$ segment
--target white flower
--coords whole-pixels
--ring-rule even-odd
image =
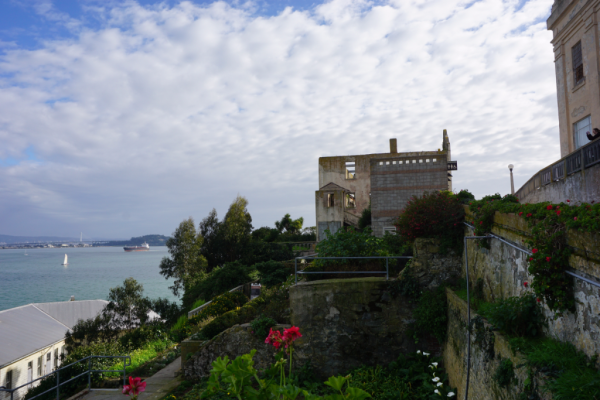
[[[439,389],[438,391],[437,389],[433,392],[441,396],[441,392],[440,394]]]
[[[417,350],[417,354],[421,354],[421,351],[419,350]]]
[[[436,362],[434,362],[430,365],[437,367],[438,365],[438,363]]]
[[[434,382],[439,382],[440,380],[440,378],[438,377],[436,377],[431,380]]]
[[[438,382],[437,385],[438,387],[443,386],[443,383],[442,382]]]
[[[423,352],[423,355],[428,356],[431,354],[429,353]]]
[[[447,397],[452,397],[456,394],[453,392],[449,392],[447,395]]]

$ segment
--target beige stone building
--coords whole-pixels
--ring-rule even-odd
[[[596,127],[600,127],[600,81],[599,77],[600,61],[600,39],[598,27],[600,0],[555,0],[551,14],[547,21],[547,28],[553,31],[553,38],[558,102],[561,158],[566,156],[589,142],[586,133]]]
[[[451,162],[450,145],[447,133],[444,129],[441,147],[433,151],[409,152],[398,152],[396,139],[390,139],[390,153],[323,157],[319,158],[319,189],[315,194],[315,201],[317,232],[317,241],[326,238],[325,229],[333,233],[344,226],[357,227],[362,211],[371,205],[372,223],[373,233],[377,236],[383,236],[386,231],[396,231],[392,221],[398,217],[408,201],[413,196],[421,196],[425,191],[452,190],[452,171],[456,169],[456,162]]]

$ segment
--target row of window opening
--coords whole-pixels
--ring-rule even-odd
[[[425,159],[411,160],[407,160],[405,161],[401,160],[395,161],[397,160],[389,161],[381,161],[380,160],[379,165],[394,165],[399,164],[397,165],[407,164],[426,163],[433,162],[433,163],[437,162],[437,161],[436,157],[432,159]]]

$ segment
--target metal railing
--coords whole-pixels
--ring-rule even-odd
[[[251,287],[253,283],[254,282],[250,282],[242,285],[240,285],[228,291],[229,293],[238,292],[242,292],[248,296],[249,297],[251,297]],[[206,302],[200,306],[188,312],[188,318],[192,318],[194,316],[198,314],[205,308],[212,303],[212,299],[211,301]]]
[[[530,193],[546,185],[563,180],[575,173],[580,172],[600,162],[600,139],[591,142],[585,145],[538,172],[531,178],[520,188],[515,193],[518,198],[522,200]]]
[[[302,257],[295,257],[295,284],[299,283],[298,282],[298,274],[368,274],[385,274],[388,281],[389,277],[389,259],[412,259],[412,256],[384,256],[362,257],[317,257],[306,256]],[[343,260],[350,259],[386,259],[386,271],[302,271],[298,271],[298,260],[316,260],[318,259],[330,259],[328,260],[339,259]]]
[[[31,400],[50,392],[54,390],[56,391],[56,400],[59,400],[61,386],[70,382],[87,374],[88,376],[88,390],[92,390],[91,385],[91,374],[99,372],[123,372],[123,385],[127,385],[126,376],[126,367],[131,365],[131,356],[97,356],[91,355],[55,370],[50,373],[19,386],[15,388],[7,389],[0,385],[0,393],[5,392],[10,393],[10,399],[14,400],[14,393],[23,388],[31,385],[35,382],[41,380],[55,374],[56,380],[56,385],[53,387],[28,399]],[[123,358],[123,370],[96,370],[92,369],[92,358]],[[60,379],[60,372],[74,365],[82,362],[88,360],[88,369],[78,375],[61,382]],[[120,389],[112,389],[116,391]]]

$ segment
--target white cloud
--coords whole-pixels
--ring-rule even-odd
[[[248,196],[255,226],[270,225],[287,212],[314,225],[314,190],[318,189],[317,160],[320,156],[385,152],[389,137],[399,138],[399,151],[439,149],[443,130],[448,128],[454,157],[460,164],[454,180],[455,188],[468,188],[478,196],[509,189],[507,164],[514,162],[517,187],[536,171],[559,157],[556,100],[551,34],[544,27],[553,0],[531,0],[518,10],[519,1],[483,0],[475,2],[452,0],[370,2],[335,0],[303,12],[287,9],[275,16],[258,16],[250,3],[236,8],[220,1],[204,7],[185,2],[175,6],[143,7],[135,3],[87,9],[102,26],[93,29],[46,8],[53,18],[79,30],[73,38],[46,42],[40,50],[30,50],[8,47],[0,62],[0,159],[24,159],[24,151],[32,145],[39,162],[24,161],[14,166],[0,166],[0,224],[5,234],[72,234],[83,230],[93,236],[122,236],[171,232],[184,217],[202,218],[215,206],[222,216],[237,193]]]

